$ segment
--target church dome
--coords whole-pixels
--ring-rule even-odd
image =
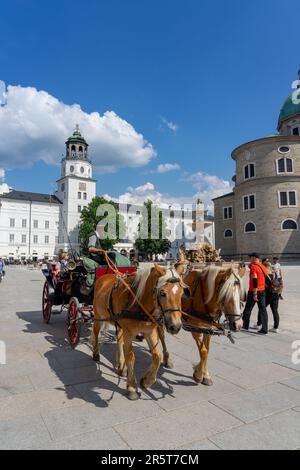
[[[278,130],[280,130],[282,122],[288,119],[293,117],[298,114],[300,114],[300,82],[298,82],[298,88],[288,95],[281,109],[278,122]],[[300,79],[300,70],[299,72],[299,81]]]

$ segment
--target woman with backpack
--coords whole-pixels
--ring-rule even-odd
[[[273,315],[274,321],[274,327],[269,331],[275,333],[279,333],[279,325],[280,319],[278,309],[281,290],[281,283],[273,269],[270,260],[266,258],[261,262],[267,270],[266,283],[266,307],[270,306]],[[258,324],[259,326],[260,321],[258,319]]]

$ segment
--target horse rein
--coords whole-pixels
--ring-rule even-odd
[[[234,343],[231,333],[230,325],[228,331],[226,328],[228,320],[222,324],[219,321],[222,315],[222,312],[214,317],[215,318],[211,317],[207,309],[207,305],[204,301],[205,312],[192,311],[195,315],[191,315],[185,312],[182,312],[185,317],[193,320],[193,321],[197,320],[200,322],[208,325],[209,327],[203,326],[203,328],[190,325],[184,325],[184,329],[191,332],[206,334],[210,336],[217,335],[225,335],[229,338],[232,343]],[[229,275],[224,277],[219,285],[216,290],[216,293],[218,297],[222,288],[232,274],[236,279],[236,283],[240,284],[240,280],[233,270]],[[201,274],[200,272],[196,279],[195,283],[193,287],[192,299],[194,298],[196,291],[199,280],[199,285],[201,292],[202,298],[204,298],[203,286],[201,280]],[[242,319],[242,314],[238,315],[229,315],[235,321]],[[219,302],[223,310],[224,306],[223,302]],[[229,316],[224,313],[227,318]]]
[[[178,311],[181,312],[181,310],[177,308],[172,308],[164,310],[161,305],[158,296],[158,289],[156,286],[153,292],[157,292],[155,297],[156,301],[162,313],[156,318],[145,308],[141,302],[137,297],[131,286],[126,282],[124,278],[124,274],[120,272],[115,264],[109,257],[105,250],[104,252],[105,258],[109,266],[118,277],[118,280],[122,282],[125,287],[132,296],[134,300],[139,306],[145,315],[149,318],[151,322],[160,325],[164,324],[163,323],[165,313]],[[169,282],[173,283],[177,282],[181,282],[181,280],[175,276],[171,269],[172,277],[166,281],[164,285]],[[112,294],[114,286],[111,291]]]
[[[176,277],[172,269],[169,270],[171,271],[172,275],[173,276],[166,280],[166,282],[161,286],[160,287],[156,286],[154,290],[155,299],[162,313],[162,317],[164,318],[165,314],[169,313],[170,312],[178,312],[183,313],[181,309],[175,307],[166,309],[164,310],[161,304],[159,297],[159,291],[163,285],[165,285],[169,283],[174,284],[181,283],[182,282],[180,278]]]

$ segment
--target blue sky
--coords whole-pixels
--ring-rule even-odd
[[[149,181],[158,193],[185,200],[198,192],[205,193],[227,190],[223,180],[230,181],[235,169],[229,153],[239,144],[275,132],[279,110],[297,75],[300,62],[296,49],[299,29],[298,2],[291,0],[287,4],[278,0],[214,0],[113,0],[63,1],[5,0],[1,2],[0,55],[0,78],[8,85],[31,87],[44,91],[67,106],[77,103],[85,113],[98,112],[101,116],[109,110],[130,125],[134,134],[134,142],[127,141],[112,150],[115,160],[113,173],[101,167],[103,146],[95,144],[97,166],[98,192],[115,196],[126,193],[128,188],[142,187]],[[46,135],[45,144],[55,156],[47,157],[41,143],[37,146],[37,131],[31,133],[21,125],[16,127],[16,136],[12,131],[16,124],[16,116],[11,117],[13,124],[7,124],[7,117],[0,119],[0,168],[5,169],[5,182],[16,189],[49,192],[59,175],[58,161],[64,150],[64,135],[74,128],[76,121],[67,109],[55,143],[54,131],[48,135],[44,128],[51,125],[51,109],[45,116],[41,138]],[[138,159],[139,151],[147,149],[147,141],[153,146],[152,155],[145,156],[144,163],[130,160],[129,151]],[[157,172],[158,164],[179,164],[180,170]],[[14,114],[22,107],[22,96],[15,97],[11,91],[11,102],[15,101]],[[30,122],[35,106],[22,117]],[[138,133],[143,135],[143,142],[135,143]],[[110,115],[109,126],[123,124],[111,122],[115,117]]]

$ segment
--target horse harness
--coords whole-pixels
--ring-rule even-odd
[[[188,319],[185,320],[183,324],[183,329],[188,332],[195,333],[205,334],[209,336],[227,336],[230,341],[234,344],[235,342],[231,332],[230,327],[228,329],[228,322],[221,323],[220,321],[222,314],[222,310],[213,317],[211,316],[206,303],[203,303],[205,311],[199,311],[194,309],[192,304],[191,310],[189,314],[184,313],[184,316],[193,318],[207,324],[209,326],[197,327],[199,326],[194,326],[188,323]],[[197,283],[199,280],[199,284],[201,293],[201,298],[204,299],[203,286],[201,280],[201,274],[200,272],[196,279],[196,280],[191,297],[193,302],[194,297],[197,287]],[[222,288],[229,278],[231,274],[224,276],[224,278],[215,291],[218,297]],[[236,315],[237,320],[241,318],[241,315]]]
[[[121,285],[120,278],[114,284],[111,289],[109,294],[108,305],[107,309],[108,309],[110,316],[109,320],[105,321],[111,321],[117,324],[119,320],[126,319],[141,321],[147,322],[156,323],[162,326],[163,324],[165,314],[170,312],[174,312],[181,311],[180,309],[175,307],[164,310],[159,299],[158,293],[159,287],[156,285],[153,291],[154,301],[159,306],[160,310],[160,315],[157,317],[153,317],[153,311],[148,313],[141,308],[133,309],[130,308],[130,304],[132,304],[132,298],[133,296],[128,289],[128,295],[126,308],[120,312],[115,312],[113,306],[113,293]],[[166,280],[165,284],[170,283],[174,284],[180,282],[179,278],[175,276],[174,272],[171,269],[172,276]]]

